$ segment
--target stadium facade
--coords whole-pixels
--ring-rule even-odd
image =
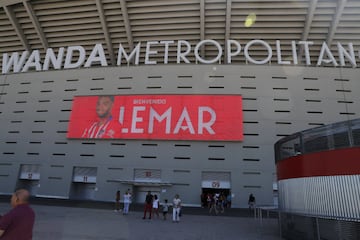
[[[113,201],[117,190],[124,192],[129,188],[134,194],[134,201],[143,202],[147,190],[159,194],[161,199],[171,198],[178,192],[186,205],[200,205],[201,192],[224,192],[232,195],[233,207],[246,207],[249,193],[255,194],[258,205],[272,205],[277,194],[274,143],[281,138],[302,130],[331,123],[359,118],[360,98],[359,64],[360,36],[357,25],[360,6],[359,1],[212,1],[208,0],[190,1],[129,1],[121,0],[41,1],[5,1],[0,1],[0,25],[0,45],[2,73],[0,77],[0,113],[2,127],[0,137],[0,194],[9,194],[17,187],[26,187],[37,197]],[[167,135],[153,134],[156,128],[147,126],[147,135],[139,135],[143,129],[138,126],[145,119],[141,114],[145,107],[136,108],[131,126],[121,131],[125,134],[115,138],[101,139],[72,135],[80,125],[73,125],[82,108],[75,108],[78,99],[110,95],[123,100],[139,95],[144,102],[168,100],[177,95],[179,100],[162,111],[151,108],[154,122],[170,121],[163,130]],[[234,97],[234,101],[210,100],[194,115],[184,109],[176,121],[170,118],[170,111],[192,99],[204,96],[209,99]],[[212,109],[218,101],[227,116],[235,114],[237,118],[225,117],[221,120],[225,134],[217,138]],[[118,122],[123,124],[120,106]],[[206,115],[211,117],[206,120],[199,120]],[[197,124],[191,124],[194,116]],[[173,135],[169,137],[168,126]]]

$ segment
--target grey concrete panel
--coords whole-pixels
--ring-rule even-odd
[[[68,197],[71,187],[73,166],[98,167],[95,200],[113,201],[115,190],[126,191],[131,185],[121,183],[117,180],[133,180],[134,169],[161,169],[161,180],[173,183],[172,187],[167,187],[164,196],[168,197],[178,193],[186,197],[185,204],[199,204],[199,195],[201,191],[201,171],[230,171],[232,192],[240,198],[234,197],[234,206],[246,206],[246,197],[250,191],[257,195],[258,204],[268,204],[273,202],[272,184],[275,169],[273,145],[277,140],[294,132],[325,124],[359,117],[360,101],[359,97],[360,85],[358,69],[318,68],[307,67],[239,65],[181,65],[149,66],[137,67],[110,67],[10,74],[0,79],[4,86],[1,97],[0,112],[2,127],[0,131],[0,163],[12,163],[1,177],[0,192],[12,192],[17,181],[19,164],[41,164],[41,173],[40,186],[36,194],[57,197]],[[244,142],[120,140],[85,140],[67,139],[66,134],[74,96],[103,94],[239,94],[243,96]]]

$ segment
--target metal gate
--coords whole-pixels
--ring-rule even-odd
[[[70,197],[72,199],[80,199],[78,200],[94,199],[96,190],[97,171],[97,167],[74,167],[73,171],[72,186],[71,184]]]
[[[40,185],[40,165],[38,164],[23,164],[21,165],[20,166],[19,175],[16,186],[16,189],[27,189],[30,193],[32,195],[36,195],[38,189]]]

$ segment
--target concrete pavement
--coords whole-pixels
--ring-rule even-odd
[[[126,216],[115,212],[111,209],[107,209],[41,205],[31,205],[36,213],[36,220],[33,240],[91,240],[95,239],[104,240],[190,240],[253,240],[257,239],[266,240],[280,240],[277,219],[273,218],[264,218],[261,226],[260,222],[252,217],[222,216],[208,215],[206,211],[198,210],[199,214],[192,213],[191,209],[185,209],[180,223],[172,223],[170,214],[167,221],[160,219],[142,220],[142,212],[137,209]],[[0,202],[0,213],[3,214],[8,211],[10,207],[9,203]]]

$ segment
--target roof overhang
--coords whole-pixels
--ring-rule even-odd
[[[168,182],[152,181],[145,181],[127,180],[114,180],[117,182],[124,184],[136,186],[152,186],[157,187],[172,186],[173,184]]]
[[[24,2],[23,0],[0,0],[0,7],[11,5]],[[25,0],[27,1],[29,0]]]

